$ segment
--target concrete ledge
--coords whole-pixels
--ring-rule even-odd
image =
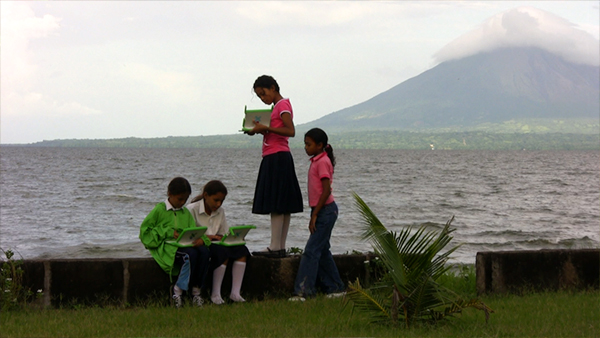
[[[152,296],[167,297],[171,283],[169,276],[161,270],[152,258],[133,258],[131,259],[93,259],[27,260],[23,261],[23,285],[33,291],[43,289],[44,297],[40,301],[43,306],[55,306],[72,303],[88,303],[93,304],[98,302],[133,303],[146,300]],[[300,255],[279,259],[252,256],[248,260],[241,294],[248,299],[263,299],[266,295],[279,296],[290,296],[293,292],[293,286],[300,259]],[[368,280],[368,265],[363,263],[370,258],[366,255],[335,255],[335,260],[344,283],[358,279],[362,281]],[[231,275],[229,266],[223,285],[222,294],[228,296],[231,285]],[[212,276],[208,275],[207,281],[212,281]]]
[[[134,303],[147,300],[151,296],[167,298],[171,282],[168,275],[162,271],[152,258],[133,258],[129,259],[91,259],[27,260],[23,261],[23,285],[32,291],[43,290],[43,298],[38,301],[44,306],[55,306],[72,303],[96,304],[117,303]],[[600,249],[584,249],[582,250],[560,250],[481,252],[477,253],[476,262],[476,284],[478,293],[503,293],[536,290],[582,289],[599,287],[600,273]],[[243,296],[248,299],[263,299],[267,296],[272,297],[289,297],[293,292],[293,286],[300,259],[300,255],[279,259],[252,256],[248,260],[242,290]],[[372,260],[372,255],[358,255],[334,255],[335,260],[344,283],[360,279],[363,286],[369,286],[372,278],[371,264],[364,263]],[[231,285],[231,274],[228,267],[221,294],[228,295]],[[210,288],[212,276],[207,277],[207,284]]]
[[[538,291],[551,290],[598,288],[600,276],[600,249],[581,249],[577,250],[550,250],[526,251],[478,252],[476,258],[476,281],[478,294],[489,293],[517,293],[530,290]]]

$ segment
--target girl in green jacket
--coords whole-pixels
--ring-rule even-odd
[[[157,204],[141,224],[139,237],[141,241],[161,268],[171,276],[179,276],[173,288],[173,296],[174,305],[178,308],[182,306],[182,293],[191,289],[192,303],[197,306],[202,306],[201,289],[204,284],[209,265],[210,252],[207,247],[211,243],[206,236],[195,240],[192,247],[178,247],[168,242],[178,238],[179,234],[185,229],[196,226],[195,220],[189,211],[184,205],[191,194],[191,187],[188,181],[182,177],[176,177],[169,183],[166,200]]]

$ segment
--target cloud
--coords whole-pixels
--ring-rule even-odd
[[[162,70],[146,64],[136,63],[129,63],[121,69],[121,73],[126,77],[133,80],[137,83],[143,85],[148,85],[157,90],[157,94],[162,95],[166,98],[169,98],[176,102],[182,100],[187,101],[194,100],[200,90],[194,85],[194,79],[191,74],[182,72]]]
[[[308,7],[305,2],[268,1],[266,2],[241,2],[237,10],[240,15],[262,25],[277,26],[285,25],[321,27],[346,23],[361,17],[373,11],[373,6],[367,3],[355,2],[348,2],[341,6],[336,2],[312,2]]]
[[[59,29],[59,25],[60,19],[54,17],[50,15],[45,15],[42,17],[35,17],[34,13],[28,5],[22,3],[10,1],[2,1],[0,4],[1,12],[0,29],[2,49],[1,58],[1,69],[2,89],[9,88],[12,90],[25,90],[29,88],[34,74],[36,70],[36,65],[31,62],[31,55],[27,50],[30,39],[42,38],[54,33]]]
[[[54,117],[80,115],[96,115],[101,114],[101,111],[88,107],[75,101],[71,101],[57,100],[38,92],[29,91],[23,94],[13,91],[5,94],[2,98],[2,115],[6,117],[19,115],[22,116],[28,116],[43,115],[47,117]]]
[[[56,99],[36,91],[38,72],[38,66],[34,60],[34,56],[28,49],[31,40],[44,38],[59,33],[61,19],[48,14],[38,18],[28,4],[10,1],[1,1],[1,41],[2,45],[1,62],[1,110],[4,117],[17,115],[28,116],[42,115],[47,116],[90,115],[98,114],[101,112],[74,101]]]
[[[434,55],[434,59],[439,63],[450,60],[462,58],[484,52],[492,51],[496,49],[510,47],[537,47],[558,55],[571,62],[598,66],[600,62],[599,49],[599,41],[590,34],[578,28],[567,20],[545,11],[531,7],[521,7],[504,12],[492,17],[475,29],[459,37],[442,48]]]

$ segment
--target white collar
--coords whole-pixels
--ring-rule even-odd
[[[172,206],[168,199],[168,198],[165,200],[166,208],[167,211],[172,210],[176,211],[178,210],[182,210],[182,208],[176,209]]]
[[[221,212],[223,208],[221,207],[215,211],[213,211],[210,215],[206,213],[205,208],[204,199],[202,199],[198,201],[197,202],[195,202],[199,204],[198,209],[199,215],[204,214],[209,217],[212,217],[217,215]]]
[[[209,215],[205,212],[204,199],[202,199],[198,201],[199,205],[198,210],[199,210],[199,214],[203,214],[203,213],[207,215],[207,216],[211,216]]]

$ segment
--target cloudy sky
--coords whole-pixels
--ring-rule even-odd
[[[104,1],[65,1],[15,2],[2,0],[1,5],[1,77],[0,144],[27,143],[58,139],[92,139],[233,134],[240,130],[244,106],[259,108],[265,107],[251,89],[256,76],[271,74],[279,81],[282,95],[290,98],[294,108],[296,124],[301,124],[364,101],[444,61],[499,47],[532,45],[558,53],[570,61],[598,65],[599,1],[459,1],[314,2]]]

